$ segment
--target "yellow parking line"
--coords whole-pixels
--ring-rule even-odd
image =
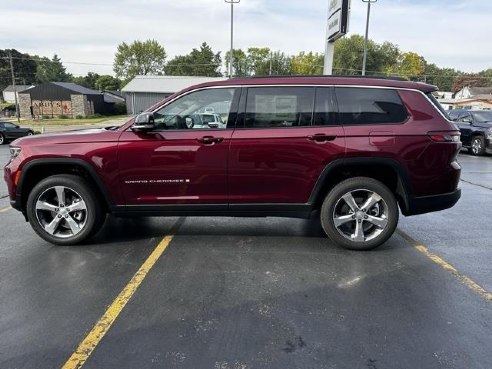
[[[6,212],[11,209],[13,208],[10,206],[5,208],[0,209],[0,213],[2,213]]]
[[[420,244],[403,231],[399,229],[396,231],[408,242],[416,249],[434,262],[440,266],[445,270],[449,272],[455,277],[462,283],[486,300],[492,302],[492,293],[486,290],[467,276],[458,271],[456,268],[437,255],[430,252],[426,246]]]
[[[92,329],[87,335],[61,369],[76,369],[81,368],[98,344],[108,331],[116,319],[135,292],[153,266],[163,253],[173,238],[173,235],[166,235],[143,264],[130,281],[120,293]]]

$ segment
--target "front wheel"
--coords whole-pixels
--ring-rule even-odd
[[[94,234],[100,227],[103,221],[103,214],[93,190],[87,181],[77,176],[69,175],[54,175],[43,180],[36,185],[29,195],[27,202],[27,217],[32,227],[39,236],[51,243],[58,245],[74,245],[82,242]]]
[[[5,142],[5,138],[3,134],[1,132],[0,135],[0,145],[4,144]]]
[[[477,136],[472,139],[472,140],[470,151],[473,155],[478,156],[482,156],[485,152],[485,141],[483,136]]]
[[[370,250],[384,243],[395,231],[399,216],[398,206],[394,195],[385,185],[375,179],[364,177],[356,177],[340,182],[330,191],[323,202],[320,215],[322,227],[329,238],[342,247],[355,250]]]

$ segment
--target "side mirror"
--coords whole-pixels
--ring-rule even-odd
[[[153,113],[139,113],[135,118],[134,124],[130,127],[132,131],[137,132],[145,132],[153,130],[154,128],[155,119]]]

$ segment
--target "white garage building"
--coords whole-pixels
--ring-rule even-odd
[[[164,76],[138,75],[125,86],[121,90],[126,99],[127,111],[130,114],[137,114],[145,110],[159,101],[187,87],[197,84],[214,81],[220,81],[226,79],[221,77],[204,77],[182,76]]]

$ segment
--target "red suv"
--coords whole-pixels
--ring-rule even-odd
[[[193,86],[170,97],[120,127],[79,131],[18,139],[11,144],[11,160],[4,169],[12,206],[22,212],[37,233],[51,243],[62,245],[76,244],[95,234],[101,227],[107,213],[117,216],[243,216],[252,217],[275,216],[308,218],[319,213],[323,228],[333,242],[350,249],[371,249],[385,242],[396,229],[400,211],[407,216],[446,209],[453,206],[460,197],[459,180],[461,168],[456,159],[460,148],[459,131],[448,119],[432,95],[436,88],[428,84],[384,79],[335,77],[284,77],[236,79]],[[202,125],[197,119],[205,113],[220,116],[222,126]]]

